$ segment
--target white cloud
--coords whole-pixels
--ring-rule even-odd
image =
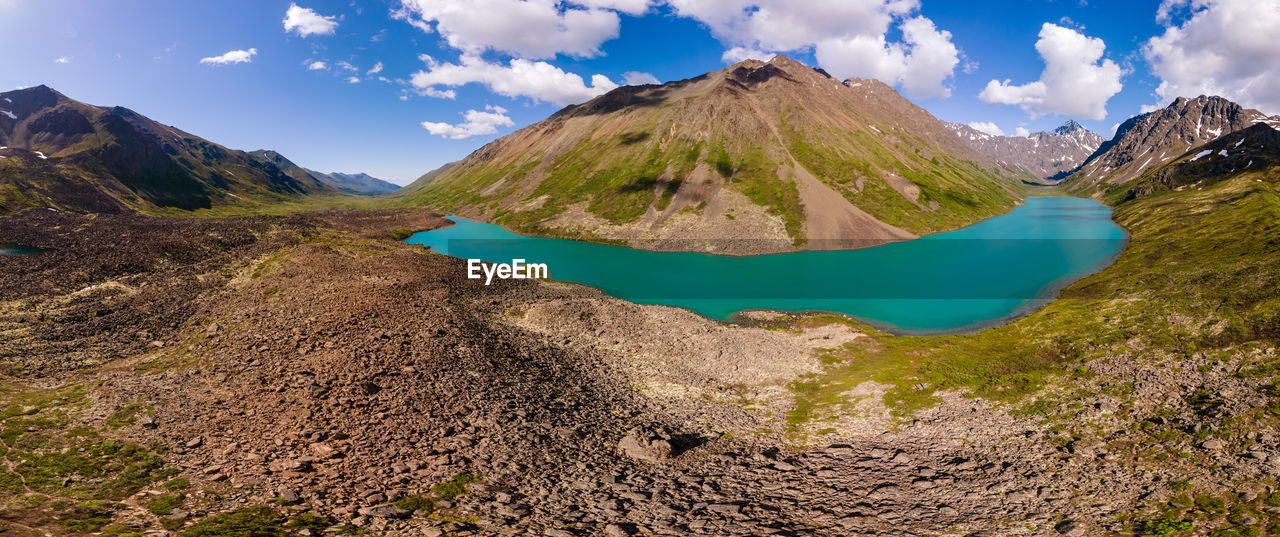
[[[1021,85],[1013,85],[1010,80],[991,80],[978,97],[986,103],[1018,105],[1033,118],[1049,114],[1058,114],[1100,120],[1106,117],[1106,103],[1113,96],[1121,91],[1123,71],[1114,61],[1102,59],[1106,44],[1100,38],[1091,38],[1071,29],[1046,22],[1042,27],[1035,47],[1046,63],[1039,80]]]
[[[338,27],[338,23],[335,16],[323,16],[311,9],[300,7],[295,3],[291,3],[282,22],[286,33],[292,31],[303,37],[311,35],[333,35]]]
[[[506,65],[499,63],[490,63],[475,55],[463,55],[458,64],[439,63],[429,56],[424,55],[419,57],[428,64],[428,69],[413,74],[410,83],[422,93],[429,95],[432,90],[443,92],[438,86],[456,87],[471,83],[481,83],[495,93],[510,97],[528,97],[535,100],[562,105],[580,103],[618,87],[609,78],[599,74],[593,75],[589,87],[579,75],[566,72],[546,62],[518,59],[513,59]]]
[[[456,91],[451,89],[449,90],[440,90],[436,88],[430,87],[420,91],[422,95],[431,97],[447,99],[451,100],[456,98]],[[401,99],[406,101],[407,99]]]
[[[1020,126],[1015,129],[1015,135],[1019,137],[1026,137],[1030,135],[1030,131],[1024,127]]]
[[[620,18],[613,9],[625,8],[632,12],[643,3],[636,0],[580,0],[574,3],[586,7],[575,7],[553,0],[401,0],[401,9],[394,14],[426,32],[436,31],[454,48],[473,55],[492,50],[527,59],[548,59],[560,54],[591,58],[601,54],[599,48],[602,43],[619,36]]]
[[[377,62],[375,66],[369,70],[366,74],[371,75],[379,73],[383,71],[384,67],[382,62]]]
[[[636,85],[659,84],[661,83],[659,79],[650,73],[631,71],[623,74],[624,84],[630,86]]]
[[[969,122],[968,126],[982,132],[996,136],[1004,136],[1005,132],[992,122]]]
[[[67,56],[62,56],[62,57],[55,58],[54,63],[61,64],[66,64],[70,62],[71,58]]]
[[[356,72],[360,70],[354,65],[346,61],[340,61],[335,64],[336,67],[352,72]]]
[[[447,123],[423,122],[422,126],[432,134],[455,140],[467,139],[480,135],[490,135],[498,133],[498,127],[509,127],[514,125],[513,121],[506,115],[507,110],[501,107],[486,105],[485,111],[469,110],[464,114],[465,122],[453,125]]]
[[[821,66],[839,78],[854,76],[875,78],[888,83],[900,85],[908,95],[915,97],[948,97],[951,91],[945,84],[946,79],[952,76],[959,61],[959,50],[950,42],[951,34],[946,31],[939,31],[928,18],[916,17],[903,21],[900,25],[904,43],[887,43],[884,34],[826,40],[817,44],[815,56]]]
[[[321,70],[325,70],[328,68],[327,64],[323,61],[316,60],[307,64],[307,69],[314,71]]]
[[[352,76],[346,79],[347,84],[356,84],[362,81],[361,80],[360,78],[355,76]]]
[[[650,0],[575,0],[574,3],[591,8],[596,8],[611,9],[623,12],[632,15],[641,15],[647,11],[651,3]]]
[[[763,61],[768,61],[777,54],[752,48],[740,46],[736,46],[725,51],[722,55],[722,61],[726,63],[733,64],[749,59],[753,59]]]
[[[247,63],[251,62],[252,57],[257,54],[257,48],[251,48],[247,50],[235,50],[229,51],[219,56],[207,57],[200,60],[201,64],[211,64],[220,65],[242,63]]]
[[[913,15],[920,8],[918,0],[667,0],[677,15],[693,18],[707,25],[715,36],[729,48],[722,57],[727,63],[749,58],[767,59],[777,52],[812,50],[819,66],[838,77],[876,78],[888,83],[900,85],[908,94],[917,97],[944,97],[950,94],[946,82],[960,62],[958,50],[951,41],[951,33],[938,29],[930,19]],[[887,36],[895,27],[902,35],[901,41],[889,41]]]
[[[1194,97],[1204,94],[1221,96],[1268,113],[1280,113],[1280,50],[1277,46],[1275,29],[1280,27],[1280,2],[1272,0],[1165,0],[1160,6],[1156,19],[1165,26],[1164,33],[1148,40],[1142,50],[1154,73],[1162,81],[1155,91],[1165,104],[1179,96]],[[1175,18],[1185,19],[1178,25]]]

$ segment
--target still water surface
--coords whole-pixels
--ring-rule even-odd
[[[673,252],[655,252],[578,241],[520,236],[499,226],[452,217],[456,225],[413,235],[407,242],[429,246],[434,251],[455,257],[507,263],[516,258],[548,265],[552,279],[588,284],[616,297],[642,304],[660,304],[690,309],[708,317],[725,320],[744,310],[823,311],[850,315],[878,328],[900,334],[936,334],[965,332],[991,326],[1029,312],[1052,300],[1061,288],[1110,264],[1125,246],[1127,233],[1111,220],[1111,208],[1088,199],[1064,197],[1032,198],[1011,212],[958,230],[867,249],[834,251],[814,251],[742,257]]]

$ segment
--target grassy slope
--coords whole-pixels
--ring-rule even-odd
[[[795,182],[778,174],[779,166],[789,166],[793,157],[806,169],[881,221],[921,234],[957,228],[1014,208],[1019,185],[964,161],[945,156],[925,158],[920,149],[938,151],[922,139],[893,143],[865,132],[812,126],[802,132],[784,117],[777,120],[786,129],[784,145],[753,139],[747,136],[719,134],[705,140],[681,137],[679,103],[666,103],[629,117],[626,132],[601,135],[599,124],[570,149],[558,155],[544,167],[546,175],[531,192],[520,191],[528,174],[541,172],[538,165],[548,156],[534,150],[514,161],[468,159],[418,190],[406,189],[400,203],[457,211],[467,207],[483,209],[492,221],[522,232],[552,235],[559,233],[538,226],[538,222],[556,215],[575,202],[588,201],[588,211],[615,224],[635,221],[651,206],[665,210],[673,194],[701,164],[725,180],[725,184],[782,219],[791,237],[800,245],[804,242],[801,229],[805,217]],[[907,179],[921,187],[920,208],[885,183],[886,173]],[[547,196],[536,209],[513,208],[512,198],[525,202]],[[866,177],[862,191],[855,189],[855,177]],[[672,133],[657,139],[649,133]]]
[[[1000,178],[970,162],[945,155],[925,157],[920,149],[930,147],[924,140],[912,140],[910,144],[898,143],[890,146],[883,140],[864,131],[828,130],[807,138],[795,129],[787,128],[788,151],[807,170],[839,192],[855,205],[883,222],[920,234],[938,233],[1008,212],[1017,204],[1011,192],[1020,192],[1023,187],[1014,181]],[[931,209],[923,210],[890,186],[884,178],[887,173],[911,181],[922,190],[916,203]],[[855,180],[859,177],[865,178],[863,189],[858,191]]]
[[[869,379],[890,385],[884,402],[901,415],[934,403],[938,390],[969,390],[977,396],[1006,401],[1037,391],[1056,376],[1073,374],[1069,367],[1106,355],[1159,350],[1176,355],[1222,351],[1259,341],[1280,341],[1280,269],[1275,252],[1280,251],[1280,198],[1276,191],[1280,167],[1264,171],[1242,174],[1201,191],[1161,193],[1117,206],[1114,219],[1131,232],[1131,243],[1111,268],[1068,287],[1057,302],[1015,322],[974,334],[939,337],[896,337],[867,329],[874,335],[830,351],[825,372],[794,384],[799,404],[788,420],[798,426],[836,415],[851,404],[842,393]],[[849,322],[831,317],[817,317],[800,322]]]

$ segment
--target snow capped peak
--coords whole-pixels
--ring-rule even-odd
[[[1066,135],[1087,130],[1081,125],[1073,120],[1068,120],[1067,122],[1053,130],[1051,134],[1060,135]]]

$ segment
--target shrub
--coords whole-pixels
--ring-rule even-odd
[[[1195,527],[1190,521],[1167,518],[1143,521],[1138,524],[1135,530],[1135,534],[1140,536],[1159,537],[1165,537],[1173,535],[1180,532],[1191,530]]]

